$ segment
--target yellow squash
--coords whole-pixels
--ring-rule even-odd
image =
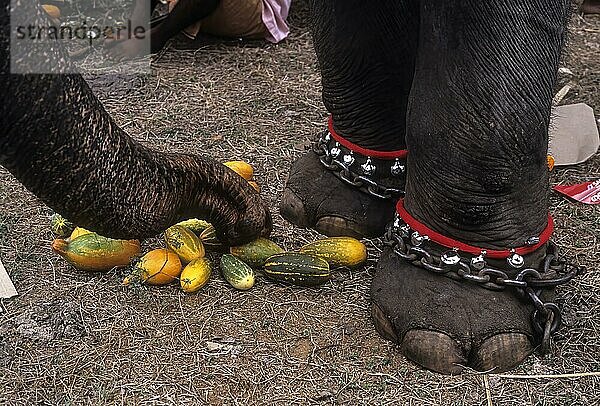
[[[176,253],[181,259],[182,263],[186,264],[196,259],[204,257],[205,253],[205,250],[201,241],[192,231],[184,227],[178,225],[174,225],[165,231],[164,236],[167,247]]]
[[[126,285],[136,280],[154,285],[164,285],[172,282],[182,273],[182,267],[180,259],[176,253],[168,249],[156,249],[147,253],[137,262],[133,268],[132,274],[125,278],[123,282]]]
[[[199,258],[189,263],[183,270],[180,277],[180,284],[183,290],[188,293],[192,293],[197,291],[207,283],[210,277],[212,270],[212,265],[208,258]]]
[[[356,239],[351,237],[331,237],[310,243],[302,247],[299,251],[303,253],[316,255],[326,260],[332,268],[339,267],[356,267],[362,264],[366,261],[367,255],[366,247],[363,243]]]
[[[117,267],[123,267],[129,265],[130,261],[140,253],[140,242],[137,240],[116,240],[103,237],[93,233],[89,233],[69,241],[61,239],[56,239],[52,244],[52,249],[70,263],[78,269],[89,271],[105,271]]]
[[[226,166],[248,181],[251,180],[254,174],[254,170],[251,165],[243,161],[229,161],[224,163],[225,167]]]

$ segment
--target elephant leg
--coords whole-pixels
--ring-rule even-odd
[[[72,74],[14,74],[10,72],[10,25],[9,18],[10,0],[0,0],[0,97],[3,101],[0,108],[0,163],[32,192],[48,205],[75,223],[109,237],[122,238],[143,238],[153,236],[183,218],[200,217],[213,222],[223,241],[235,244],[249,241],[270,230],[271,222],[268,210],[252,187],[235,173],[219,163],[207,158],[184,154],[171,154],[154,151],[134,141],[115,123],[80,75]],[[28,52],[37,54],[43,66],[65,67],[69,62],[62,47],[31,41],[22,44]],[[23,8],[20,12],[31,17],[31,25],[47,26],[46,18],[41,8],[32,2],[21,2],[18,6]]]
[[[398,1],[385,0],[374,3],[355,0],[319,0],[312,3],[312,33],[322,76],[323,101],[332,118],[331,132],[337,135],[324,145],[328,151],[339,149],[336,153],[338,161],[347,156],[354,160],[349,169],[355,174],[365,176],[388,188],[403,190],[405,176],[402,171],[404,164],[406,110],[413,76],[418,32],[418,13],[414,2],[406,0]],[[383,199],[361,191],[355,186],[341,180],[338,171],[329,170],[320,161],[320,156],[311,151],[296,161],[292,166],[280,207],[282,215],[292,223],[305,227],[313,227],[326,235],[381,236],[386,223],[393,213],[394,198]],[[375,173],[369,176],[363,167],[366,163],[376,165]],[[395,164],[396,175],[391,175],[391,168]]]
[[[457,1],[438,2],[423,0],[420,7],[421,23],[416,71],[408,109],[407,144],[409,149],[406,197],[399,209],[400,217],[412,224],[401,239],[437,255],[448,254],[438,265],[450,269],[457,254],[467,263],[478,256],[462,244],[485,250],[488,257],[495,250],[519,249],[526,265],[509,265],[508,252],[486,261],[513,278],[525,267],[538,267],[546,254],[545,233],[551,228],[548,216],[549,178],[546,158],[552,93],[565,36],[570,4],[567,0]],[[531,302],[518,296],[516,290],[508,287],[502,291],[487,290],[477,284],[451,278],[424,269],[420,261],[409,262],[400,258],[401,245],[390,240],[396,251],[387,248],[380,259],[372,287],[373,313],[376,326],[382,335],[397,342],[406,356],[429,369],[445,373],[458,373],[465,367],[497,372],[515,367],[532,352],[540,337],[533,329],[529,318],[535,308]],[[414,229],[429,229],[430,240],[421,241]],[[402,235],[402,227],[389,229]],[[543,292],[550,298],[553,292]]]

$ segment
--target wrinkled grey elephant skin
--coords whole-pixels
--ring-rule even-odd
[[[271,227],[270,213],[256,192],[240,177],[222,165],[209,159],[192,155],[159,153],[143,146],[131,139],[111,118],[80,75],[18,75],[9,73],[9,1],[2,0],[0,12],[1,33],[0,42],[0,97],[2,101],[0,133],[0,163],[42,201],[77,224],[114,238],[142,238],[155,235],[181,219],[197,216],[213,222],[223,240],[233,244],[246,242],[261,234],[268,234]],[[38,50],[50,64],[58,65],[70,63],[59,46]],[[32,15],[32,20],[44,23],[45,16],[37,4],[26,2],[20,6]]]

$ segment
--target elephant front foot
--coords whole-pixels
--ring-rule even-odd
[[[550,301],[554,296],[554,286],[565,283],[582,270],[559,259],[555,244],[546,243],[543,232],[535,250],[522,255],[513,251],[507,251],[508,258],[493,257],[500,251],[486,251],[479,255],[443,247],[397,220],[387,231],[385,241],[387,247],[380,258],[372,287],[372,314],[376,328],[383,337],[397,343],[405,356],[427,369],[446,374],[461,373],[466,367],[480,371],[502,372],[515,367],[538,347],[542,353],[548,350],[549,338],[560,326],[560,309]]]
[[[534,336],[530,323],[530,316],[534,308],[508,291],[493,291],[426,271],[401,259],[390,249],[386,249],[379,261],[372,288],[372,314],[376,328],[383,337],[397,343],[405,356],[423,367],[443,374],[458,374],[467,367],[482,371],[504,371],[519,365],[534,349]]]
[[[403,195],[405,180],[404,157],[383,159],[361,154],[341,145],[327,131],[315,144],[313,150],[301,157],[292,165],[281,203],[280,211],[284,218],[300,227],[313,228],[323,234],[330,236],[376,237],[383,235],[387,223],[392,216],[397,198]]]

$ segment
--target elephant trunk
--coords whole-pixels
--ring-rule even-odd
[[[77,224],[109,237],[122,238],[142,238],[155,235],[186,216],[202,217],[213,222],[224,241],[235,244],[247,241],[270,230],[271,222],[268,210],[256,192],[240,177],[219,163],[203,157],[157,153],[135,142],[115,123],[80,75],[18,75],[10,73],[8,3],[3,1],[0,18],[2,25],[0,40],[0,97],[3,101],[0,111],[0,164],[6,168],[33,193],[55,210]],[[48,57],[56,63],[66,59],[62,50],[57,47],[46,50]]]

